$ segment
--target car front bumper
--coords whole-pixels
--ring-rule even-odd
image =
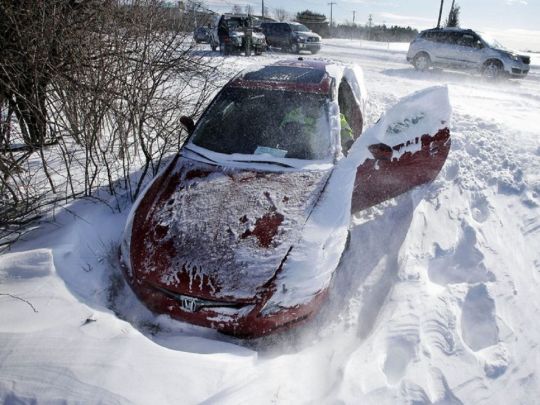
[[[143,283],[138,283],[126,277],[129,285],[141,301],[152,311],[159,314],[166,314],[175,319],[196,325],[211,328],[225,334],[241,338],[256,338],[264,336],[279,330],[284,330],[292,326],[310,319],[315,315],[327,296],[327,290],[322,291],[313,296],[309,301],[291,308],[283,308],[275,312],[266,314],[264,310],[266,299],[256,299],[252,302],[228,302],[233,305],[218,307],[208,307],[193,305],[193,301],[205,301],[186,297],[176,298],[174,294],[164,293],[163,289],[153,287]]]
[[[298,45],[300,50],[319,51],[321,48],[321,42],[298,42]]]
[[[528,66],[526,69],[516,68],[511,68],[511,70],[509,73],[511,77],[518,78],[522,78],[526,77],[529,71],[529,70]]]
[[[530,65],[524,63],[519,61],[513,61],[513,60],[510,62],[505,62],[505,70],[508,75],[513,78],[522,78],[526,77],[529,72],[530,68]]]

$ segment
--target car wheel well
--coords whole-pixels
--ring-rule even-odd
[[[292,42],[289,47],[290,51],[290,52],[298,54],[299,52],[300,54],[300,48],[298,44],[294,42]]]
[[[503,64],[501,60],[499,59],[493,58],[485,61],[483,65],[484,68],[491,64],[494,64],[502,68],[503,66]]]
[[[422,71],[429,69],[431,65],[431,58],[429,54],[425,51],[421,51],[417,53],[416,54],[413,59],[413,64],[415,68],[416,69]]]
[[[482,66],[482,70],[481,72],[484,77],[488,79],[494,80],[500,77],[504,69],[504,65],[501,60],[494,58],[486,60]]]

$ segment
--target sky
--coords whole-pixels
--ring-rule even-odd
[[[324,14],[330,19],[330,2],[334,2],[332,13],[333,20],[339,23],[353,21],[353,11],[355,16],[355,22],[359,24],[366,24],[371,13],[374,24],[380,24],[410,26],[419,29],[430,28],[436,26],[440,4],[440,0],[264,0],[265,6],[269,8],[271,14],[277,8],[283,8],[293,15],[297,12],[307,9]],[[519,49],[529,49],[540,51],[540,0],[455,0],[461,7],[460,19],[462,27],[489,32],[507,46]],[[242,6],[249,4],[255,8],[256,12],[260,13],[262,0],[202,0],[207,7],[218,12],[229,12],[234,4]],[[445,0],[442,21],[446,18],[450,9],[452,0]]]

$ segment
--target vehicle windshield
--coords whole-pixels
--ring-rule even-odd
[[[301,24],[292,24],[291,27],[294,32],[308,32],[311,30],[305,26]]]
[[[331,144],[328,117],[328,104],[325,95],[278,90],[247,89],[229,87],[223,90],[201,119],[193,135],[192,144],[219,153],[230,154],[261,155],[261,159],[252,160],[263,160],[265,155],[275,158],[289,158],[311,160],[323,160],[331,157]]]
[[[501,49],[506,49],[506,47],[499,42],[488,34],[481,32],[479,34],[484,41],[485,42],[492,48]]]

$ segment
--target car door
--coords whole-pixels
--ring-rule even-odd
[[[291,39],[291,28],[289,24],[283,23],[284,24],[280,24],[280,46],[283,47],[287,47],[290,45]]]
[[[458,62],[459,58],[455,46],[457,37],[455,32],[447,31],[441,31],[435,33],[434,38],[435,42],[433,48],[433,61],[441,65],[446,66],[454,66],[460,62]]]
[[[377,124],[367,130],[356,140],[345,161],[351,170],[356,170],[351,200],[351,212],[354,213],[406,192],[414,187],[434,180],[445,163],[451,144],[449,127],[451,112],[447,87],[433,87],[413,94],[403,99],[380,118]]]
[[[276,31],[277,27],[276,24],[268,23],[264,25],[264,33],[266,37],[267,44],[270,46],[276,46]]]

